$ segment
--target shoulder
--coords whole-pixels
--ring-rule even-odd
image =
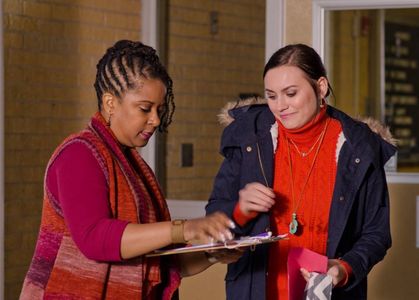
[[[250,141],[255,140],[269,132],[271,126],[275,123],[275,119],[264,99],[256,98],[255,101],[250,101],[246,100],[232,105],[231,103],[227,104],[219,116],[220,123],[225,126],[222,137],[222,147],[237,145],[249,142]]]
[[[330,116],[338,120],[341,124],[344,135],[349,146],[358,154],[368,156],[375,164],[383,165],[390,157],[394,155],[396,150],[395,141],[392,137],[390,131],[378,121],[371,118],[359,119],[354,119],[336,108],[329,106],[327,111]]]
[[[224,126],[228,126],[235,121],[240,118],[247,113],[256,112],[258,108],[267,107],[266,99],[258,97],[252,97],[244,100],[240,100],[231,102],[229,102],[223,107],[218,115],[218,119],[220,124]]]
[[[82,153],[93,153],[98,151],[96,146],[97,142],[96,139],[98,138],[89,130],[83,130],[77,133],[72,134],[63,140],[60,145],[56,148],[51,158],[53,161],[57,157],[63,155],[64,152],[66,156],[73,156],[78,157],[76,156]]]
[[[73,134],[66,138],[56,149],[51,157],[47,167],[47,172],[54,165],[64,166],[72,163],[83,166],[101,168],[107,178],[107,165],[105,156],[100,149],[101,147],[105,148],[95,134],[89,130],[84,130],[76,134]]]
[[[94,149],[91,144],[87,143],[85,140],[78,138],[70,140],[61,147],[60,152],[57,157],[57,160],[65,159],[70,161],[75,160],[83,160],[88,159],[90,160],[95,158]]]

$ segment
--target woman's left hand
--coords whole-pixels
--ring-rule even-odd
[[[194,252],[182,254],[178,255],[180,270],[181,268],[181,276],[184,277],[191,276],[199,273],[203,271],[212,265],[218,262],[225,264],[232,263],[236,261],[240,258],[244,251],[240,249],[220,249],[206,252]]]
[[[218,262],[225,264],[233,263],[237,261],[242,255],[244,251],[242,249],[238,248],[236,249],[223,249],[208,251],[207,253],[210,257],[208,260],[213,263]]]
[[[328,267],[327,274],[331,276],[332,278],[332,282],[333,286],[336,286],[340,281],[344,279],[345,273],[344,267],[341,265],[337,259],[329,259],[328,262]],[[303,268],[300,269],[302,275],[307,282],[309,281],[310,276],[310,272]]]
[[[332,278],[332,282],[333,286],[336,286],[340,281],[344,279],[345,275],[345,270],[342,264],[336,259],[329,259],[328,262],[328,269],[327,274],[331,276]]]

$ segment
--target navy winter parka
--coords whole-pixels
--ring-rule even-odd
[[[342,258],[352,267],[353,273],[352,278],[344,288],[333,288],[332,299],[367,299],[367,275],[373,266],[382,259],[391,245],[389,218],[389,200],[384,165],[397,149],[371,130],[365,123],[356,121],[337,109],[328,105],[327,112],[329,116],[338,120],[341,124],[346,141],[340,150],[337,167],[337,174],[330,211],[328,231],[327,254],[328,258]],[[239,198],[238,193],[246,184],[254,182],[265,183],[261,169],[263,168],[270,186],[273,184],[274,149],[270,130],[275,118],[265,103],[257,105],[248,105],[230,110],[229,114],[234,120],[224,130],[221,142],[221,150],[224,160],[215,179],[213,190],[206,208],[207,214],[217,211],[223,211],[230,217]],[[228,271],[225,277],[227,300],[258,300],[265,299],[267,268],[267,263],[275,263],[275,260],[268,257],[268,244],[258,245],[254,251],[247,250],[237,262],[228,265]],[[243,227],[237,227],[235,234],[240,235],[255,235],[270,229],[270,221],[268,213],[262,213]]]

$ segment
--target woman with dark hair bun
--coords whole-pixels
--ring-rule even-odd
[[[139,42],[121,40],[108,50],[98,63],[95,86],[99,108],[84,130],[65,139],[54,152],[46,168],[42,219],[36,249],[20,295],[21,299],[175,299],[181,276],[188,276],[200,272],[212,264],[217,257],[223,262],[230,262],[237,259],[238,252],[212,254],[215,258],[203,253],[165,257],[145,257],[148,252],[175,244],[183,244],[193,240],[204,242],[231,239],[234,223],[222,213],[215,213],[207,217],[189,220],[171,220],[165,199],[152,171],[135,148],[144,147],[157,128],[164,132],[171,122],[175,106],[172,88],[172,80],[161,63],[154,49]]]
[[[384,165],[396,150],[390,135],[380,136],[374,132],[387,132],[381,128],[371,128],[365,123],[355,120],[327,103],[325,98],[332,92],[321,58],[311,46],[296,44],[281,48],[270,58],[263,72],[266,99],[250,99],[236,105],[228,105],[224,110],[221,121],[227,125],[222,135],[221,152],[225,158],[215,179],[214,187],[206,209],[207,213],[224,212],[238,224],[234,231],[236,235],[252,235],[271,230],[274,235],[288,233],[288,239],[267,245],[260,245],[253,251],[247,250],[237,262],[229,264],[226,279],[227,299],[258,299],[283,300],[289,297],[287,258],[293,248],[305,248],[328,257],[327,273],[332,282],[332,299],[365,299],[367,295],[367,275],[373,266],[383,259],[391,243],[389,220],[389,200]],[[301,269],[301,276],[309,281],[312,276],[311,270]],[[304,290],[296,292],[302,295]]]

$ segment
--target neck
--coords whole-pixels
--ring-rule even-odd
[[[312,145],[317,139],[323,130],[327,120],[328,116],[326,113],[326,107],[322,107],[319,111],[311,120],[302,127],[295,129],[286,129],[277,119],[278,126],[280,133],[292,141],[299,146],[303,147],[311,147]]]

